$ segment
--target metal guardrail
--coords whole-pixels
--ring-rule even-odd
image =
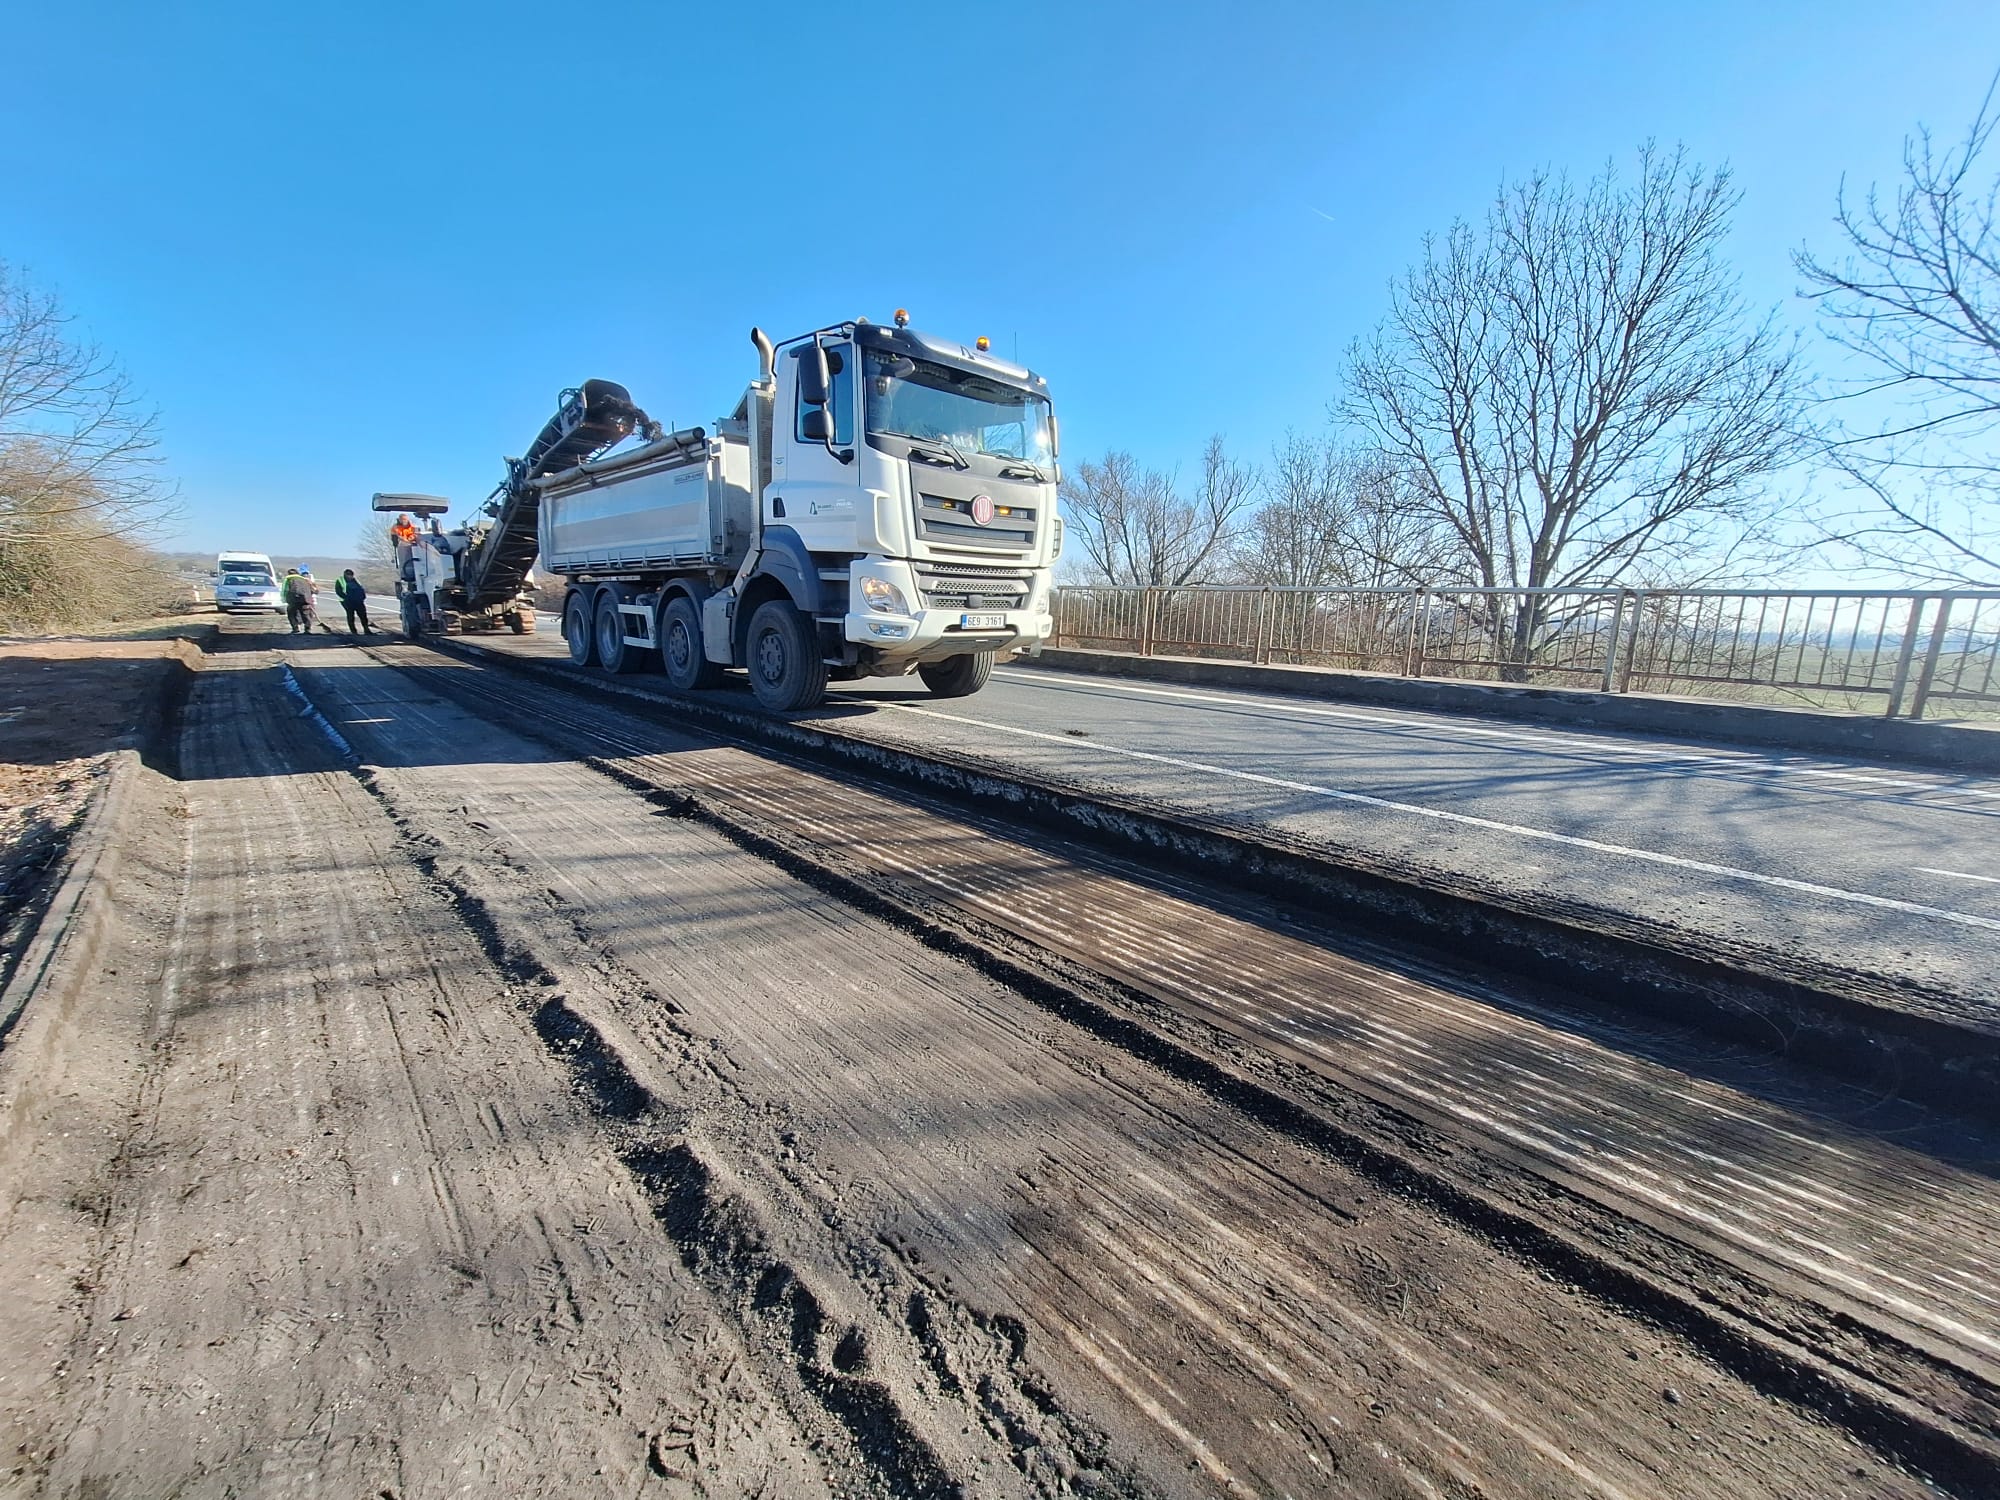
[[[1065,586],[1055,591],[1053,646],[1334,667],[1407,676],[1582,686],[1612,693],[1658,692],[1872,710],[1915,719],[1944,704],[1970,715],[2000,713],[2000,591],[1493,590],[1444,588],[1330,589],[1193,586],[1155,588]]]

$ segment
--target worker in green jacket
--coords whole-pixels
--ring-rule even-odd
[[[373,634],[366,607],[367,590],[357,577],[353,569],[349,568],[334,583],[334,593],[345,610],[347,626],[350,635],[357,634],[356,625],[358,616],[360,633]]]

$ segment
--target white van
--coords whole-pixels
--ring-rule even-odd
[[[269,610],[279,613],[285,612],[274,567],[268,555],[250,552],[224,551],[218,555],[215,601],[218,612],[231,612],[239,610]]]

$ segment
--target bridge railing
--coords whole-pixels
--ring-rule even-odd
[[[1914,718],[1943,711],[1966,717],[2000,716],[2000,591],[1910,591],[1566,589],[1137,587],[1083,585],[1057,589],[1053,646],[1327,667],[1410,676],[1577,686],[1608,692],[1658,692],[1883,713]]]

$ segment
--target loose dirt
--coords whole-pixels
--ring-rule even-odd
[[[111,751],[135,744],[159,713],[171,678],[197,664],[201,653],[184,639],[136,639],[0,641],[0,985],[5,985],[70,837],[107,773]],[[0,1028],[13,1018],[0,1015]]]
[[[157,713],[162,675],[195,667],[201,652],[186,639],[149,637],[137,639],[69,639],[0,641],[0,802],[12,803],[18,789],[33,786],[37,771],[133,742]]]

